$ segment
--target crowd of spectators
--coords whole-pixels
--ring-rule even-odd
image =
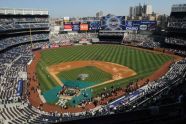
[[[33,28],[49,28],[49,26],[48,21],[49,23],[48,17],[38,18],[39,17],[25,18],[27,17],[23,18],[25,17],[21,18],[20,17],[18,18],[0,18],[0,33],[1,31],[14,30],[26,29]]]
[[[169,89],[174,85],[178,83],[179,83],[180,79],[182,82],[183,78],[183,75],[185,75],[186,69],[186,58],[182,60],[179,60],[181,61],[175,63],[172,65],[171,66],[168,72],[163,76],[159,79],[154,81],[148,82],[147,82],[148,84],[131,93],[127,96],[125,96],[122,98],[111,103],[110,106],[116,110],[118,111],[119,110],[125,108],[125,109],[129,106],[134,107],[139,106],[138,104],[142,103],[143,100],[147,101],[148,98],[153,96],[154,94],[158,94],[158,92],[160,93]]]
[[[50,121],[55,122],[57,117],[53,117],[52,114],[41,111],[36,108],[32,107],[27,99],[27,96],[17,96],[18,80],[22,79],[24,78],[22,74],[26,74],[27,72],[27,65],[33,58],[32,49],[33,47],[38,48],[39,48],[46,44],[46,42],[34,42],[31,48],[31,44],[21,45],[13,48],[2,53],[0,53],[0,116],[0,123],[2,120],[2,123],[8,122],[21,123],[39,123],[50,122]],[[28,76],[26,76],[24,80],[26,81],[27,77]],[[24,82],[25,85],[29,82]]]
[[[156,48],[160,47],[160,43],[158,42],[154,42],[153,39],[149,38],[150,39],[147,39],[138,44],[139,47],[150,48]]]
[[[165,41],[165,43],[179,45],[186,46],[186,40],[174,38],[169,37],[171,38],[166,38]]]
[[[18,81],[19,80],[23,78],[22,76],[23,72],[25,75],[27,72],[26,68],[27,64],[33,57],[31,45],[30,44],[28,45],[23,45],[16,47],[13,48],[5,52],[0,54],[0,104],[4,104],[8,102],[18,101],[18,97],[16,96],[16,92]],[[46,43],[33,43],[33,46],[37,48],[42,46],[42,45]]]
[[[182,50],[174,49],[168,48],[165,50],[175,54],[183,56],[186,56],[186,51]]]
[[[186,22],[185,24],[186,17],[180,19],[176,18],[170,18],[168,25],[169,29],[170,28],[182,29],[186,28]]]
[[[175,49],[171,48],[166,48],[162,47],[160,42],[154,41],[155,40],[151,37],[147,37],[146,35],[134,34],[129,34],[124,40],[124,44],[125,42],[127,43],[128,41],[136,43],[133,45],[140,47],[153,49],[156,48],[163,48],[164,50],[165,51],[173,53],[178,55],[185,56],[186,56],[186,50]],[[186,45],[186,41],[184,40],[172,38],[165,38],[165,43],[173,44],[182,45]]]
[[[128,34],[128,35],[124,37],[124,41],[128,41],[126,42],[131,41],[133,41],[142,42],[146,40],[149,40],[149,37],[147,35],[133,34]]]
[[[159,42],[154,42],[154,40],[150,39],[152,40],[146,40],[138,44],[137,46],[145,48],[154,48],[152,49],[156,48],[160,48],[164,49],[164,51],[173,53],[178,55],[185,56],[186,56],[186,50],[175,49],[171,48],[167,48],[161,47],[161,43]]]
[[[0,51],[7,48],[8,47],[22,43],[30,42],[32,39],[33,43],[34,41],[43,40],[48,40],[49,38],[48,34],[36,34],[32,35],[31,36],[29,35],[19,36],[13,37],[2,39],[0,41]]]
[[[71,34],[51,34],[50,37],[50,41],[53,43],[57,43],[66,45],[70,45],[76,42],[78,42],[83,39],[85,39],[89,40],[93,38],[97,38],[98,37],[97,35],[99,34],[95,33],[73,33]]]
[[[1,38],[0,41],[0,123],[18,123],[16,124],[25,123],[43,123],[50,122],[50,118],[54,123],[57,119],[51,115],[53,114],[43,112],[38,109],[31,106],[27,98],[27,86],[24,85],[30,85],[27,81],[27,64],[30,63],[33,58],[32,50],[36,48],[40,48],[49,43],[45,42],[36,42],[39,41],[47,41],[49,38],[48,34],[33,34],[30,38],[30,35],[19,36],[15,36],[7,38]],[[28,16],[0,16],[0,32],[16,30],[28,29],[32,29],[49,28],[49,20],[48,16],[44,16],[40,17],[32,16],[28,17]],[[18,96],[19,84],[19,80],[23,80],[23,87],[22,94]],[[31,46],[30,41],[33,41]]]
[[[160,47],[160,42],[155,42],[153,38],[146,35],[134,34],[128,34],[124,39],[124,43],[127,42],[135,42],[135,45],[140,47],[149,48],[156,48]]]
[[[16,124],[25,123],[29,124],[44,123],[51,123],[60,122],[62,121],[61,114],[57,113],[45,112],[40,110],[40,109],[33,107],[25,98],[25,100],[19,103],[2,105],[0,103],[0,122],[5,123],[12,123]]]

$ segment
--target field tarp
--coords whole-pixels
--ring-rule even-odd
[[[96,82],[90,82],[78,81],[66,80],[62,80],[62,82],[63,82],[65,86],[70,87],[76,88],[77,87],[81,89],[92,86],[96,84]]]
[[[74,96],[69,102],[70,106],[75,106],[82,102],[84,100],[90,100],[92,97],[92,89],[88,88],[90,89],[82,90],[81,91],[79,96]]]
[[[57,93],[62,90],[62,87],[60,86],[59,86],[52,88],[52,89],[45,92],[43,94],[44,97],[47,102],[47,103],[51,103],[52,104],[57,102],[59,98],[57,97]]]

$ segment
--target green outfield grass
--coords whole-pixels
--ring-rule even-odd
[[[115,81],[114,86],[126,86],[127,84],[140,78],[143,78],[150,75],[151,74],[166,62],[172,59],[171,57],[166,55],[154,53],[137,49],[124,46],[120,45],[93,45],[91,46],[77,46],[66,48],[62,48],[46,50],[41,53],[42,55],[41,59],[37,66],[37,74],[38,80],[40,83],[40,87],[43,93],[44,92],[48,90],[49,90],[58,85],[53,78],[49,76],[48,72],[46,71],[46,67],[51,65],[56,64],[63,62],[75,61],[82,60],[94,60],[110,62],[115,63],[122,65],[127,66],[137,72],[136,76],[121,80]],[[110,88],[113,84],[107,84],[109,85],[100,86],[93,89],[95,95],[101,91],[104,87]]]
[[[78,81],[89,82],[94,82],[95,84],[98,83],[103,82],[109,80],[113,79],[112,78],[112,74],[108,73],[107,73],[96,67],[92,66],[85,66],[85,67],[73,69],[61,72],[58,74],[56,75],[62,80]],[[88,74],[88,77],[83,80],[78,79],[78,76],[81,74]]]

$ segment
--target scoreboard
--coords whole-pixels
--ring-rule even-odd
[[[119,16],[107,15],[109,16],[102,17],[101,22],[101,28],[102,30],[117,31],[121,31],[126,30],[125,23],[125,16]]]

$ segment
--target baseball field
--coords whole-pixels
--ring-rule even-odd
[[[45,50],[41,52],[41,58],[37,66],[36,72],[41,91],[43,93],[48,91],[63,84],[67,80],[73,82],[78,81],[86,83],[91,83],[90,85],[86,85],[82,88],[91,87],[94,95],[99,94],[106,86],[107,90],[113,86],[116,87],[124,87],[130,83],[142,78],[146,77],[150,75],[158,69],[166,62],[172,59],[172,57],[164,54],[147,51],[120,45],[92,45],[90,46],[76,46],[64,48],[51,49]],[[102,69],[98,66],[91,66],[91,64],[85,64],[81,67],[79,66],[72,68],[73,64],[66,66],[70,68],[65,69],[58,65],[70,62],[75,63],[79,61],[80,62],[87,61],[104,62],[112,64],[112,63],[121,66],[126,67],[134,73],[125,78],[120,76],[116,80],[112,80],[113,76],[111,73],[107,72],[106,68]],[[90,75],[83,80],[78,79],[79,74],[85,74]],[[50,69],[52,66],[58,68],[58,72],[57,70],[56,73],[51,73]],[[109,83],[105,83],[102,85],[98,85],[96,84],[110,80]],[[111,68],[117,70],[123,67],[114,67],[107,65]],[[61,67],[61,71],[59,68]],[[61,82],[62,84],[60,84],[60,80]],[[125,73],[127,72],[122,72]]]

